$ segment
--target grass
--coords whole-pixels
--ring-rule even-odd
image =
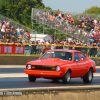
[[[88,57],[91,58],[100,58],[100,57]]]
[[[39,57],[43,55],[31,54],[0,54],[0,56],[38,56]],[[91,58],[100,58],[100,56],[98,57],[88,57]]]
[[[43,55],[30,54],[0,54],[0,56],[39,56],[39,57]]]

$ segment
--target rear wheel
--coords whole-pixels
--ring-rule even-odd
[[[35,82],[36,78],[35,76],[28,75],[28,78],[30,82]]]
[[[62,80],[64,84],[65,83],[70,83],[71,77],[71,72],[68,70],[66,74],[64,75]]]
[[[91,83],[93,79],[93,71],[94,70],[90,69],[83,78],[83,82],[86,83]]]

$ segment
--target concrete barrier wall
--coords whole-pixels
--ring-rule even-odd
[[[96,66],[100,66],[100,58],[92,58],[92,60],[94,60],[96,64]]]
[[[14,96],[12,95],[10,96],[11,95],[6,96],[8,95],[3,96],[5,95],[0,96],[0,100],[100,100],[100,90],[68,90],[66,91],[53,91],[43,92],[45,91],[39,92],[29,92],[31,91],[27,92],[23,92],[22,95],[18,96]]]
[[[24,65],[29,61],[35,60],[39,58],[40,57],[34,56],[0,56],[0,65]],[[96,62],[96,66],[100,66],[100,58],[91,58]]]
[[[35,60],[39,58],[40,57],[28,56],[0,56],[0,65],[24,65],[29,61]]]

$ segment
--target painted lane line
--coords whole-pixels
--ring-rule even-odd
[[[25,65],[0,65],[0,68],[25,68],[27,66]]]

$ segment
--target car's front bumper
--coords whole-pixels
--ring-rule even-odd
[[[27,74],[39,77],[63,77],[64,73],[60,71],[49,71],[37,70],[24,70],[26,74]]]

